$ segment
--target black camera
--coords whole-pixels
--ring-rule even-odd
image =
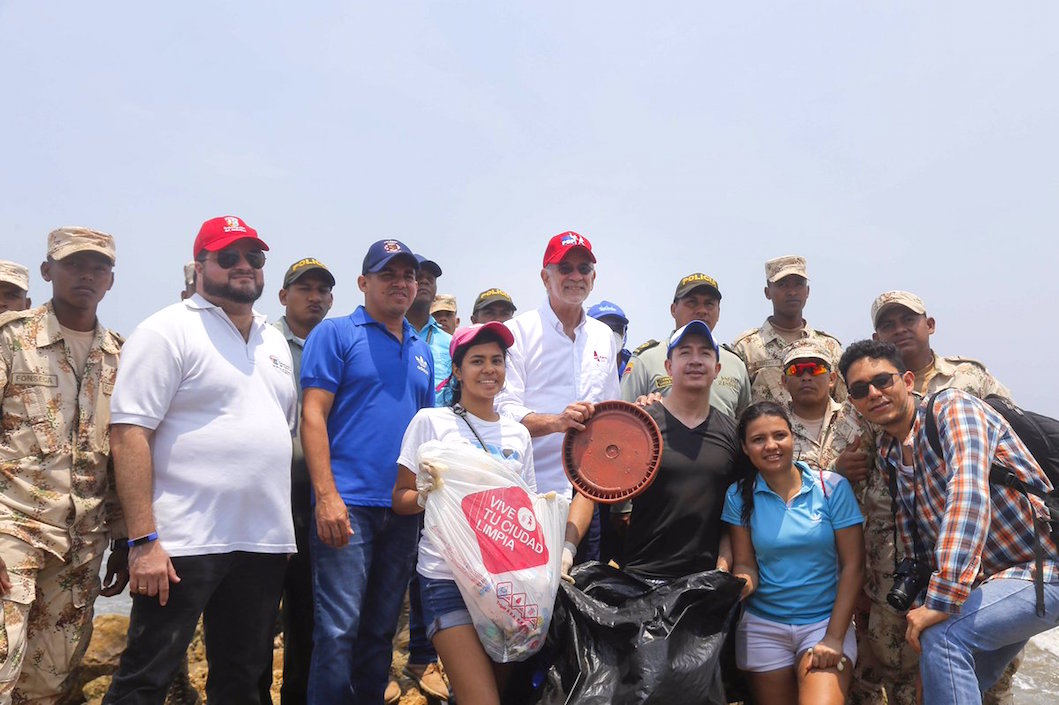
[[[925,589],[933,572],[929,565],[923,565],[913,558],[905,557],[897,566],[894,573],[894,584],[887,596],[888,603],[897,610],[903,611],[908,610],[916,599]]]

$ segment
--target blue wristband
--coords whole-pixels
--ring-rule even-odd
[[[155,531],[143,536],[135,539],[131,539],[127,541],[129,548],[142,545],[158,540],[158,535]]]

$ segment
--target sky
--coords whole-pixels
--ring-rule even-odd
[[[274,319],[283,313],[276,296],[285,267],[306,255],[325,261],[338,278],[332,315],[347,315],[362,301],[355,280],[369,243],[394,236],[443,266],[438,291],[457,295],[465,323],[477,292],[496,285],[510,292],[522,312],[544,300],[539,263],[550,235],[573,229],[593,242],[599,275],[589,304],[605,298],[622,306],[631,319],[629,347],[672,330],[669,306],[678,279],[697,270],[717,278],[723,295],[718,337],[727,341],[760,324],[771,311],[763,293],[765,259],[791,253],[807,257],[811,290],[806,320],[847,343],[871,335],[870,304],[883,290],[906,289],[920,294],[937,322],[935,351],[982,359],[1024,407],[1059,415],[1056,374],[1047,367],[1058,341],[1050,319],[1059,291],[1055,275],[1059,216],[1059,42],[1059,4],[911,3],[344,2],[0,3],[0,233],[0,257],[30,265],[32,297],[41,304],[50,293],[37,271],[50,229],[81,224],[114,234],[118,253],[115,285],[101,304],[100,320],[126,335],[147,315],[177,300],[197,227],[215,215],[240,215],[271,245],[260,309]]]

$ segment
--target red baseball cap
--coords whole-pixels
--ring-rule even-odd
[[[241,218],[234,216],[224,216],[210,219],[204,222],[195,240],[193,248],[193,255],[196,259],[203,250],[213,252],[220,250],[239,240],[248,239],[254,240],[261,250],[269,250],[267,244],[258,237],[257,231],[246,224]]]
[[[586,251],[592,262],[597,262],[592,250],[591,244],[587,238],[573,231],[567,231],[551,237],[544,255],[543,262],[544,267],[558,263],[573,249],[580,248]]]
[[[486,331],[491,331],[498,335],[502,341],[504,350],[512,346],[514,341],[513,335],[510,329],[502,323],[497,321],[491,321],[483,324],[476,324],[456,330],[450,342],[450,357],[455,357],[457,350],[462,347],[472,344],[479,335]]]

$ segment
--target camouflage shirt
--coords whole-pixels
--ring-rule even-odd
[[[751,382],[752,401],[772,400],[784,404],[789,403],[790,397],[783,383],[782,362],[785,351],[789,344],[772,325],[768,318],[760,328],[748,330],[736,339],[732,347],[745,363]],[[832,359],[836,361],[842,356],[842,346],[839,340],[828,334],[805,326],[801,333],[801,337],[818,338],[831,350]],[[839,402],[844,401],[846,397],[845,387],[840,378],[831,395]]]
[[[641,396],[656,392],[667,396],[672,385],[672,379],[665,370],[666,344],[651,340],[637,348],[627,364],[621,380],[622,400],[633,402]],[[736,419],[750,403],[750,384],[745,365],[736,354],[722,345],[720,352],[721,371],[712,383],[710,395],[710,405]]]
[[[944,357],[935,355],[932,350],[935,365],[925,376],[926,385],[918,376],[915,383],[916,391],[925,396],[944,389],[954,388],[962,390],[982,399],[992,394],[1011,399],[1011,393],[989,373],[984,364],[976,360],[955,356]]]
[[[0,384],[2,388],[2,436],[0,440],[0,531],[68,561],[83,561],[104,548],[108,527],[114,537],[126,536],[109,463],[109,405],[115,379],[122,338],[98,324],[82,377],[78,378],[50,301],[42,307],[0,315]]]
[[[789,405],[794,442],[794,459],[804,461],[815,469],[823,469],[838,472],[834,466],[837,459],[842,452],[859,437],[862,438],[860,450],[869,452],[869,459],[874,457],[873,433],[866,423],[849,403],[840,404],[829,398],[829,405],[818,437],[812,437],[806,428],[794,414],[793,407]],[[853,483],[854,492],[860,497],[864,482]]]

